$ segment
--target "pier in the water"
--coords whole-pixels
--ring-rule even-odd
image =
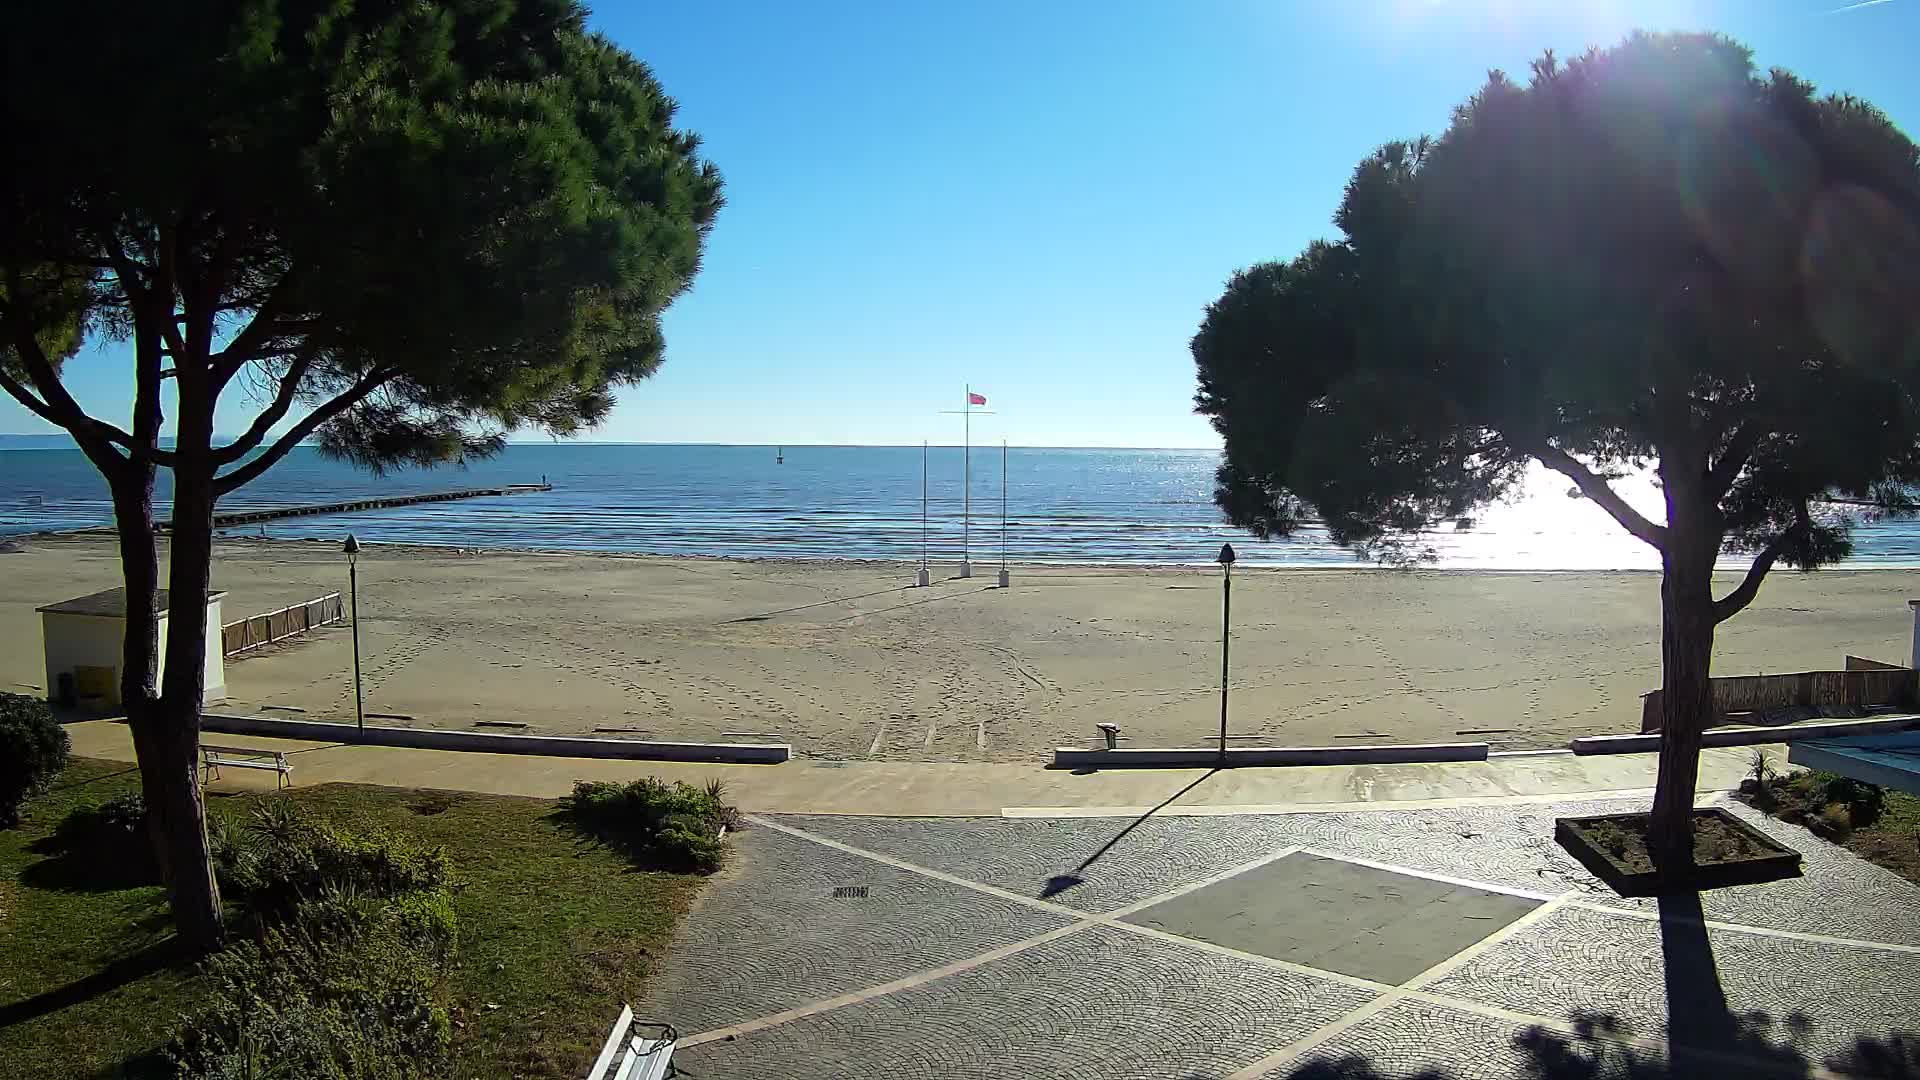
[[[502,486],[351,500],[330,503],[215,514],[213,521],[214,528],[222,528],[294,517],[348,513],[433,502],[442,502],[481,497],[552,491],[552,485],[544,482],[538,484],[515,484]],[[168,529],[172,525],[170,521],[160,523],[160,529]]]

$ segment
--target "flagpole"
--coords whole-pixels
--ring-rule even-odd
[[[922,474],[922,560],[917,576],[916,586],[925,587],[930,586],[930,570],[928,564],[928,453],[927,442],[923,439]]]
[[[1001,551],[1001,564],[998,580],[999,587],[1006,588],[1010,586],[1010,575],[1007,563],[1007,538],[1008,502],[1007,497],[1008,485],[1007,481],[1008,473],[1008,442],[1003,438],[1002,512]]]
[[[965,384],[963,395],[963,557],[958,577],[971,578],[970,555],[970,425],[972,398],[970,384]]]

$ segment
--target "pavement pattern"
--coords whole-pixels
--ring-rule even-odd
[[[637,1012],[673,1023],[682,1034],[675,1063],[700,1080],[825,1077],[1332,1080],[1826,1076],[1920,1077],[1920,888],[1797,829],[1730,803],[1735,813],[1805,854],[1804,878],[1643,902],[1618,898],[1551,842],[1553,817],[1633,809],[1641,802],[1594,800],[1552,804],[1199,817],[947,819],[754,814],[727,869],[697,903]]]

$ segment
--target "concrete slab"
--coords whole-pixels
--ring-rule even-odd
[[[733,1080],[837,1080],[854,1077],[894,1080],[995,1080],[1075,1077],[1087,1080],[1157,1080],[1224,1077],[1369,1000],[1371,994],[1329,981],[1142,939],[1115,927],[1092,927],[968,971],[756,1032],[683,1046],[674,1059],[692,1077]]]
[[[570,736],[522,735],[354,724],[244,715],[207,713],[202,716],[203,731],[355,744],[441,750],[467,753],[480,752],[584,758],[601,758],[745,764],[780,764],[791,758],[791,746],[783,743],[756,744],[619,739]]]
[[[797,1005],[862,989],[976,955],[1065,926],[1072,919],[842,854],[767,829],[749,828],[734,837],[735,859],[701,896],[670,951],[674,962],[649,983],[649,1001],[635,1006],[640,1015],[664,1017],[686,1032],[719,1028]],[[866,890],[862,896],[836,895],[850,886]]]
[[[1687,1017],[1687,1008],[1721,994],[1732,1016],[1768,1027],[1776,1038],[1791,1033],[1797,1046],[1817,1060],[1846,1053],[1863,1034],[1912,1033],[1920,1022],[1920,955],[1705,928],[1670,913],[1663,923],[1577,907],[1563,908],[1497,944],[1429,987],[1436,995],[1547,1016],[1606,1015],[1648,1036],[1681,1040],[1695,1033],[1669,1030],[1671,1019]],[[1687,995],[1684,1002],[1669,1000],[1674,993]]]
[[[1201,816],[1146,820],[751,816],[740,861],[695,910],[658,973],[644,1012],[681,1025],[684,1065],[711,1080],[856,1076],[927,1080],[1015,1077],[1412,1080],[1432,1068],[1451,1080],[1640,1077],[1889,1075],[1920,1057],[1915,1018],[1920,889],[1794,827],[1774,823],[1808,861],[1808,880],[1708,893],[1690,927],[1612,896],[1550,842],[1551,820],[1602,808],[1575,803],[1249,817]],[[1365,904],[1420,908],[1421,892],[1453,939],[1426,932],[1415,916],[1396,920],[1346,912]],[[1044,900],[1028,899],[1053,874],[1079,866],[1086,884]],[[1190,930],[1161,915],[1213,903]],[[839,884],[871,885],[869,896],[850,903],[830,896]],[[1325,887],[1335,901],[1318,913],[1296,893]],[[1511,903],[1470,933],[1458,929],[1468,916]],[[1275,957],[1282,935],[1310,939],[1289,957]],[[1398,937],[1398,949],[1362,949],[1367,937]],[[1690,991],[1669,1001],[1663,988],[1682,974]],[[1686,1057],[1671,1057],[1670,1029]]]
[[[1539,901],[1390,871],[1306,853],[1297,853],[1126,917],[1126,921],[1242,951],[1395,985],[1412,978],[1533,910]]]
[[[1489,757],[1489,744],[1482,742],[1463,743],[1397,744],[1286,747],[1276,746],[1227,746],[1223,752],[1217,747],[1133,747],[1112,749],[1056,748],[1053,763],[1056,768],[1165,768],[1277,766],[1363,765],[1482,761]]]

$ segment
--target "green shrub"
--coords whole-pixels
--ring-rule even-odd
[[[724,803],[724,784],[714,780],[703,789],[684,782],[667,783],[649,776],[623,785],[599,781],[578,781],[562,812],[580,829],[626,852],[631,859],[664,867],[710,874],[720,868],[726,854],[721,829],[737,830],[741,822],[738,811]]]
[[[1851,832],[1854,825],[1848,805],[1837,801],[1826,804],[1817,815],[1808,819],[1806,824],[1810,831],[1827,839],[1838,841],[1844,840]]]
[[[102,882],[113,881],[123,885],[144,884],[157,880],[158,866],[147,827],[147,812],[143,796],[135,791],[116,796],[103,803],[77,806],[65,816],[42,847],[60,856],[84,862]]]
[[[1814,806],[1824,807],[1837,803],[1846,807],[1852,827],[1866,827],[1878,820],[1885,810],[1885,791],[1880,787],[1835,773],[1820,771],[1809,771],[1794,776],[1790,782],[1792,788]]]
[[[452,869],[443,852],[425,850],[409,838],[381,831],[360,831],[303,816],[285,799],[260,803],[244,829],[209,820],[216,864],[226,895],[247,905],[254,935],[206,961],[210,1003],[187,1023],[169,1050],[181,1076],[198,1080],[241,1080],[269,1076],[410,1080],[446,1074],[452,1026],[440,999],[440,974],[454,963],[458,933],[451,895]]]
[[[1881,816],[1885,807],[1885,792],[1879,786],[1838,775],[1828,774],[1831,778],[1826,781],[1824,788],[1824,798],[1831,803],[1839,803],[1847,806],[1852,827],[1859,828],[1869,826]]]
[[[275,798],[257,806],[242,843],[229,842],[224,852],[216,845],[215,869],[220,874],[223,893],[244,903],[257,919],[284,919],[301,901],[339,891],[357,898],[388,900],[415,893],[443,892],[451,885],[452,869],[443,851],[424,849],[409,838],[381,831],[355,832],[333,824],[308,819],[297,812],[289,800]]]
[[[398,900],[369,898],[338,889],[296,904],[284,922],[267,928],[257,940],[236,944],[205,962],[209,1004],[188,1021],[168,1050],[180,1076],[197,1080],[248,1080],[268,1076],[368,1080],[413,1080],[444,1075],[449,1067],[450,1020],[439,1000],[439,973],[452,960],[453,926],[450,901],[444,889]]]
[[[0,828],[10,828],[18,823],[20,807],[29,799],[45,793],[56,775],[66,766],[69,752],[69,739],[65,730],[54,718],[44,702],[28,696],[0,692]]]
[[[126,792],[111,798],[104,803],[82,805],[72,809],[56,828],[55,834],[97,842],[124,843],[127,838],[141,836],[146,826],[146,808],[143,795],[138,792]]]

